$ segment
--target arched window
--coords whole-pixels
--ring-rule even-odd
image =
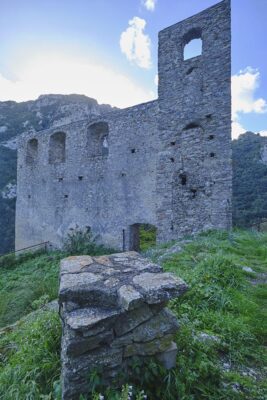
[[[108,123],[104,122],[97,122],[89,126],[88,131],[88,145],[89,157],[93,157],[106,156],[109,154],[109,145],[108,141],[109,129]]]
[[[34,139],[30,139],[27,143],[26,158],[26,164],[31,165],[36,163],[37,162],[38,154],[38,141],[36,138],[32,138]]]
[[[49,147],[49,164],[65,163],[65,154],[66,138],[66,134],[63,132],[56,132],[50,136]]]
[[[191,30],[184,36],[184,40],[183,59],[185,60],[190,59],[194,57],[200,56],[202,53],[202,37],[201,39],[202,34],[200,29],[199,28],[195,28]]]

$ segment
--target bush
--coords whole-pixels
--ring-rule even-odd
[[[115,250],[106,248],[102,245],[97,243],[97,237],[93,236],[90,229],[82,230],[78,229],[74,229],[68,234],[63,247],[63,251],[69,255],[79,255],[83,254],[88,255],[96,255],[94,256],[100,255],[109,254],[116,251]]]

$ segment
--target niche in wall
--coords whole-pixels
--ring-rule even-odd
[[[109,127],[107,122],[96,122],[89,126],[88,131],[88,139],[87,143],[88,147],[88,154],[91,159],[91,157],[108,156],[109,152],[109,145],[108,141],[109,131]]]
[[[34,139],[30,139],[27,143],[26,156],[26,163],[27,165],[31,165],[36,163],[38,158],[38,141],[36,138],[32,138]]]
[[[56,132],[50,136],[49,145],[49,164],[65,163],[66,140],[66,134],[63,132]]]

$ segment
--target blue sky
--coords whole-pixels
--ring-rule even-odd
[[[96,98],[100,102],[124,107],[155,98],[157,94],[156,78],[157,70],[157,39],[158,31],[217,3],[216,0],[47,0],[0,0],[0,101],[11,100],[21,101],[37,98],[40,94],[51,93],[79,93]],[[267,135],[267,71],[266,38],[267,0],[232,0],[232,65],[233,87],[233,131],[235,137],[247,129]]]

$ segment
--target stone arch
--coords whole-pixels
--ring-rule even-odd
[[[184,35],[183,40],[183,60],[186,60],[202,55],[202,32],[201,28],[192,28]]]
[[[93,157],[106,156],[109,154],[109,141],[108,143],[109,135],[109,126],[107,122],[101,121],[100,122],[96,122],[92,124],[88,127],[88,149],[89,157]]]
[[[129,226],[129,250],[138,251],[138,252],[146,249],[146,245],[150,246],[156,244],[156,240],[157,230],[156,226],[146,223],[136,223]]]
[[[56,132],[50,136],[49,143],[49,164],[54,164],[63,163],[65,162],[66,154],[65,156],[66,148],[66,134],[63,132]]]
[[[32,138],[27,142],[26,155],[26,164],[31,165],[36,163],[38,158],[38,141],[36,138]]]

